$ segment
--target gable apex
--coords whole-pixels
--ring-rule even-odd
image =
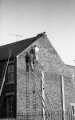
[[[8,44],[0,46],[0,61],[3,60],[7,59],[9,54],[10,49],[12,51],[12,55],[16,56],[29,46],[34,42],[40,38],[44,36],[45,32],[44,32],[42,33],[41,33],[37,35],[34,37],[25,39],[18,41]]]

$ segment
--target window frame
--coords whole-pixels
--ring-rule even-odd
[[[9,94],[11,95],[6,96],[6,117],[9,118],[15,118],[15,105],[14,107],[15,99],[15,95],[13,94]]]
[[[7,84],[14,84],[15,82],[15,65],[14,61],[10,61],[9,66],[8,64],[7,75]],[[13,66],[13,71],[8,71],[9,67],[11,67],[12,64]],[[11,78],[11,75],[13,75],[13,79],[8,79]],[[10,74],[10,78],[9,76]]]

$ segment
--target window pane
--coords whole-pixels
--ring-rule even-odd
[[[7,78],[7,80],[8,78],[7,83],[10,82],[8,83],[14,82],[14,78],[15,80],[14,76],[15,72],[14,71],[14,64],[10,64],[8,67],[8,71]]]
[[[9,82],[13,81],[14,83],[14,73],[9,73],[8,76],[8,82]]]
[[[13,65],[9,65],[8,68],[8,73],[13,72],[14,72],[14,65],[12,64]]]

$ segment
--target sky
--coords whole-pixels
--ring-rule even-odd
[[[45,31],[50,41],[55,48],[61,58],[65,64],[75,65],[75,61],[74,63],[75,57],[75,0],[0,0],[0,45],[8,44],[9,43],[20,40],[35,36],[40,33]]]

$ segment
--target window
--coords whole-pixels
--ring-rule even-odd
[[[7,80],[8,78],[7,83],[14,83],[14,78],[15,80],[14,76],[15,78],[14,73],[15,73],[14,70],[14,64],[10,64],[8,67],[8,71],[7,78]]]
[[[15,117],[15,96],[13,95],[9,95],[8,97],[7,95],[6,102],[6,114],[7,118],[11,118]]]
[[[5,86],[4,87],[2,96],[0,102],[1,102],[0,105],[1,103],[0,108],[0,118],[16,118],[16,75],[15,77],[16,73],[16,68],[15,70],[16,66],[16,61],[14,61],[12,60],[11,62],[11,59],[7,69],[5,78],[6,82],[5,80]],[[6,63],[5,66],[4,73],[6,68]]]
[[[14,72],[14,64],[10,64],[8,67],[8,73],[13,72]]]

